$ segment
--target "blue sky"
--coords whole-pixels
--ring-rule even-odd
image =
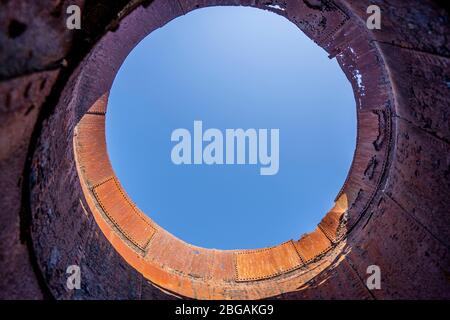
[[[350,167],[356,141],[356,109],[351,86],[335,60],[328,59],[327,54],[286,19],[269,12],[251,8],[216,7],[197,10],[175,20],[148,36],[131,52],[117,75],[110,94],[106,128],[108,152],[114,169],[126,191],[137,205],[151,218],[174,235],[188,242],[202,247],[223,249],[252,248],[271,246],[292,239],[298,239],[303,233],[311,231],[331,207]],[[178,128],[185,128],[193,132],[193,120],[202,120],[204,128],[230,129],[241,128],[276,128],[280,130],[279,173],[271,176],[260,176],[258,165],[174,165],[171,160],[171,150],[176,143],[171,141],[171,132]]]

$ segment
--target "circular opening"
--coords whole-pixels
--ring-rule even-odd
[[[198,10],[176,19],[147,37],[131,52],[118,73],[109,96],[106,130],[108,152],[117,177],[135,203],[158,224],[176,236],[192,244],[208,248],[233,249],[273,246],[288,239],[298,239],[302,233],[312,231],[333,203],[335,197],[343,183],[350,167],[355,146],[356,122],[353,93],[350,84],[335,60],[329,60],[326,53],[283,17],[253,8],[215,7]],[[203,134],[209,129],[216,129],[214,137],[223,136],[223,164],[195,164],[195,126],[199,126],[201,120]],[[256,134],[256,164],[251,163],[251,144],[247,139],[245,164],[227,164],[227,130],[252,129]],[[176,129],[186,129],[191,135],[191,164],[176,165],[172,154],[173,149],[180,141],[170,141]],[[267,129],[269,142],[279,132],[279,153],[270,154],[270,164],[264,164],[259,151],[264,148],[261,129]],[[210,141],[203,141],[200,153],[203,159]],[[261,168],[273,168],[264,176]],[[275,145],[267,143],[268,150],[276,150]]]

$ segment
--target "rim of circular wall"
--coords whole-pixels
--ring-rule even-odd
[[[364,23],[348,10],[329,2],[326,10],[320,10],[301,1],[274,1],[269,5],[260,4],[256,1],[218,0],[192,0],[170,1],[155,0],[147,7],[139,6],[122,20],[118,29],[105,35],[97,44],[75,72],[66,86],[59,104],[66,113],[54,116],[63,118],[57,130],[68,138],[64,155],[68,155],[71,169],[75,174],[70,183],[79,184],[83,194],[79,196],[86,216],[92,216],[105,237],[125,261],[154,285],[177,296],[204,299],[256,299],[270,297],[297,290],[327,268],[338,258],[346,244],[346,238],[360,220],[381,184],[388,160],[391,143],[391,88],[379,50],[371,41]],[[138,209],[124,191],[114,173],[108,158],[105,139],[105,118],[108,94],[116,73],[129,52],[148,34],[175,18],[195,9],[213,5],[236,5],[240,4],[272,11],[289,19],[337,60],[353,87],[357,111],[357,141],[353,161],[347,178],[336,199],[335,205],[325,216],[314,231],[304,235],[299,240],[291,240],[274,247],[251,250],[220,250],[200,248],[183,242],[160,227]],[[81,248],[78,259],[87,254]]]

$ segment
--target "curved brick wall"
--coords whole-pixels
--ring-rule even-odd
[[[67,4],[63,1],[55,7],[6,1],[0,14],[3,25],[0,40],[7,50],[0,53],[1,67],[0,141],[1,213],[3,220],[0,249],[0,297],[76,299],[102,298],[153,299],[183,297],[206,299],[217,298],[236,299],[269,298],[302,299],[325,298],[385,299],[400,298],[450,298],[449,221],[450,168],[449,125],[450,47],[446,36],[449,32],[448,17],[438,2],[412,1],[407,5],[402,1],[373,1],[382,8],[382,30],[369,31],[365,26],[367,1],[319,1],[192,0],[156,1],[103,1],[84,6],[83,17],[88,27],[79,34],[65,30],[61,12]],[[194,9],[210,5],[236,5],[241,4],[271,10],[289,19],[337,60],[353,86],[358,117],[358,138],[352,167],[333,207],[311,233],[272,248],[238,251],[209,250],[192,246],[172,236],[139,211],[115,178],[106,153],[104,126],[108,92],[115,74],[127,54],[141,38],[172,19]],[[74,264],[82,266],[82,289],[71,291],[66,288],[66,267]],[[366,267],[379,264],[382,274],[382,290],[368,290],[365,285]],[[17,27],[32,15],[37,26]]]

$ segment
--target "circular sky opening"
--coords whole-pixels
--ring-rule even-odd
[[[119,180],[136,205],[159,225],[186,242],[207,248],[228,249],[245,249],[273,246],[313,230],[333,204],[350,168],[356,142],[356,111],[352,88],[336,60],[330,60],[325,52],[288,20],[271,12],[246,7],[215,7],[196,10],[172,21],[162,28],[153,32],[137,45],[119,70],[110,93],[106,125],[106,136],[109,157]],[[239,128],[244,132],[244,143],[239,144]],[[227,133],[237,135],[227,140]]]

